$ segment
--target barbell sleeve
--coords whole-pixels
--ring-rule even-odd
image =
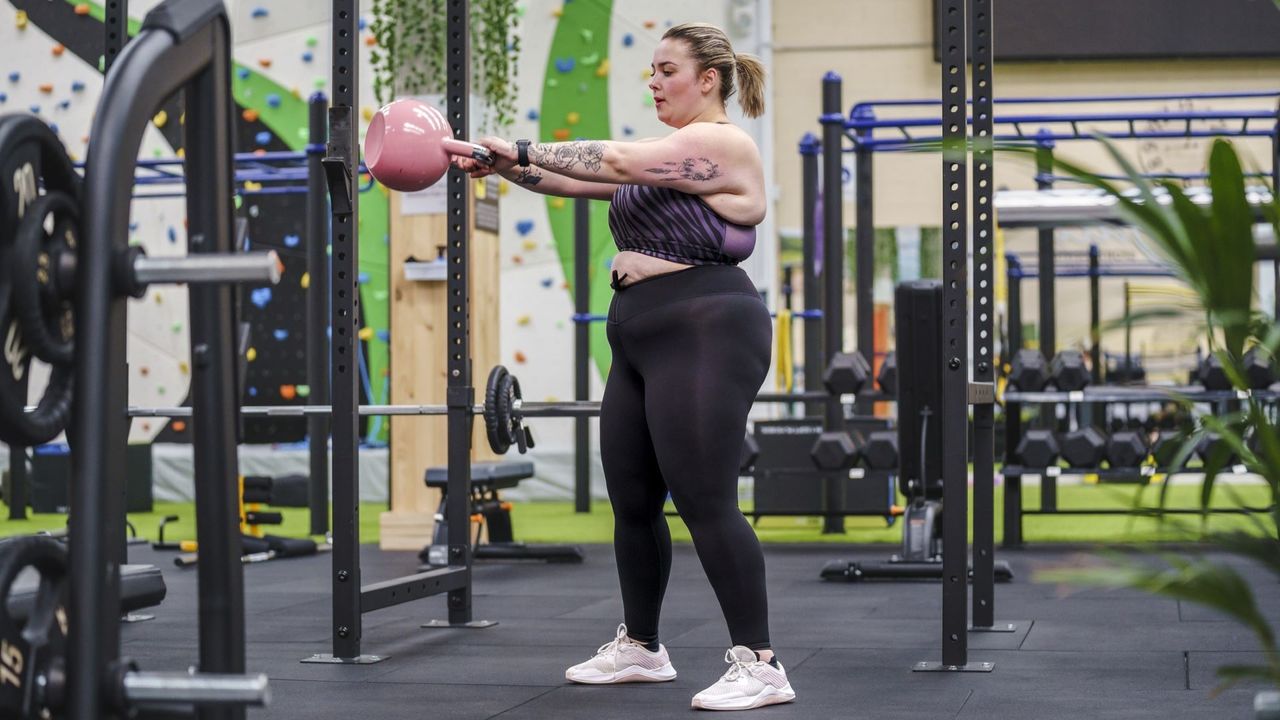
[[[133,273],[135,282],[142,285],[161,284],[228,283],[263,283],[278,284],[281,274],[279,257],[275,250],[260,252],[224,254],[197,254],[173,257],[154,257],[141,255],[133,261]]]
[[[187,673],[129,672],[123,677],[123,693],[128,705],[169,704],[205,706],[214,705],[265,706],[270,700],[270,689],[266,674],[248,675],[228,675],[191,672]]]

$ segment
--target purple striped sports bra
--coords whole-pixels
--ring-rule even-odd
[[[619,251],[632,251],[687,265],[736,265],[752,254],[756,239],[755,227],[730,223],[718,215],[697,196],[662,187],[630,184],[619,186],[612,199],[609,211],[609,225]]]

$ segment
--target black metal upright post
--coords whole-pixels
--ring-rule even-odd
[[[823,128],[823,224],[824,332],[823,367],[835,353],[843,351],[843,320],[844,238],[842,194],[842,163],[845,122],[842,110],[842,78],[834,72],[828,72],[823,79],[823,113],[821,117]],[[846,476],[843,471],[825,477],[823,534],[844,533],[844,518],[834,513],[842,507]],[[840,397],[832,396],[824,404],[824,431],[831,432],[843,430],[845,425],[843,406]]]
[[[817,249],[818,226],[816,216],[819,178],[818,161],[821,145],[817,137],[811,133],[806,133],[799,143],[802,165],[802,195],[803,309],[810,310],[822,307],[822,293],[819,284]],[[806,315],[803,322],[804,332],[804,388],[806,392],[819,390],[823,363],[822,352],[822,318]],[[805,416],[818,416],[822,411],[823,403],[816,401],[805,402]]]
[[[1100,341],[1101,334],[1100,323],[1100,253],[1097,244],[1090,244],[1089,249],[1090,320],[1090,352],[1092,368],[1091,380],[1095,385],[1103,383],[1102,352]]]
[[[103,71],[104,75],[110,68],[128,40],[127,22],[128,18],[128,0],[106,0],[103,6],[103,25],[105,41],[103,60]]]
[[[1037,281],[1039,293],[1039,324],[1038,331],[1040,348],[1046,359],[1051,359],[1056,352],[1055,293],[1055,231],[1053,227],[1041,227],[1038,231],[1038,270]],[[1049,139],[1042,138],[1037,140],[1036,151],[1037,178],[1036,183],[1039,190],[1053,189],[1052,175],[1054,164],[1053,156],[1054,142]]]
[[[973,271],[972,346],[974,361],[972,391],[968,400],[973,406],[973,596],[972,631],[1011,632],[1014,627],[1006,623],[996,624],[994,620],[994,432],[994,267],[995,263],[994,240],[995,231],[993,205],[994,188],[993,113],[994,84],[993,71],[992,0],[969,0],[970,41],[973,77],[973,203],[972,250],[975,266]]]
[[[876,357],[874,325],[874,274],[875,240],[873,182],[873,150],[859,142],[855,147],[855,168],[854,172],[855,196],[855,261],[856,333],[857,349],[874,368]],[[872,415],[874,408],[873,402],[859,399],[854,406],[856,415]],[[862,108],[858,119],[874,120],[872,112],[866,108]],[[861,131],[860,135],[870,136],[870,131]]]
[[[245,669],[245,635],[243,573],[239,530],[238,463],[239,386],[235,381],[237,347],[233,328],[235,287],[227,284],[197,284],[189,287],[193,415],[196,507],[199,553],[199,610],[200,670],[211,673],[243,673]],[[233,252],[232,154],[233,107],[231,101],[229,29],[223,28],[223,42],[215,47],[214,61],[187,86],[185,133],[189,254]],[[241,720],[247,715],[244,706],[201,707],[197,715],[202,720]]]
[[[310,403],[322,405],[329,405],[330,359],[328,355],[329,299],[329,209],[322,163],[327,137],[328,98],[318,91],[309,98],[309,142],[306,150],[308,175],[306,210],[307,264],[309,281],[306,316],[307,338],[307,380],[310,391]],[[307,423],[309,442],[309,493],[310,535],[321,535],[329,531],[329,418],[321,414],[308,415]]]
[[[464,573],[461,586],[448,591],[448,621],[454,625],[469,623],[472,617],[470,522],[471,446],[474,395],[470,352],[468,259],[469,239],[469,177],[452,168],[447,177],[447,260],[449,271],[447,282],[447,352],[448,496],[446,512],[448,525],[448,567]],[[447,98],[447,116],[456,137],[465,138],[469,128],[470,46],[469,0],[447,0],[446,92]]]
[[[332,201],[331,336],[330,356],[331,366],[333,513],[332,591],[333,595],[333,657],[357,663],[361,655],[362,625],[359,516],[359,442],[358,333],[359,327],[358,274],[358,148],[356,115],[358,66],[357,25],[359,10],[357,0],[332,0],[333,102],[329,112],[329,132],[326,159],[338,179],[329,181]]]
[[[1021,459],[1016,457],[1016,447],[1022,432],[1021,403],[1007,401],[1004,409],[1005,431],[1004,456],[1005,461],[1002,548],[1016,548],[1022,546],[1021,513],[1022,475],[1012,471],[1011,466],[1020,465]],[[1006,254],[1007,269],[1008,337],[1009,346],[1005,352],[1007,358],[1012,358],[1023,345],[1022,333],[1021,266],[1015,255]]]
[[[968,411],[970,386],[968,368],[968,210],[967,107],[966,0],[943,0],[938,15],[938,38],[942,38],[941,81],[943,200],[942,216],[943,266],[943,295],[942,350],[945,361],[941,399],[941,431],[943,479],[942,642],[941,662],[918,662],[914,669],[925,671],[991,670],[990,663],[969,664],[967,650],[968,582]]]
[[[1272,156],[1271,187],[1273,193],[1280,193],[1280,102],[1277,102],[1277,122],[1273,128],[1271,139],[1272,147],[1271,146]],[[1280,255],[1273,262],[1273,322],[1280,323]],[[1280,237],[1275,237],[1274,242],[1280,245]]]
[[[590,250],[590,199],[577,198],[574,207],[574,290],[575,312],[580,321],[575,323],[575,401],[589,401],[590,324],[585,320],[590,308],[589,266]],[[590,484],[590,452],[589,417],[579,417],[574,420],[575,426],[575,512],[588,513],[591,509]]]

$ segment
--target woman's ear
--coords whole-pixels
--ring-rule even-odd
[[[700,89],[704,94],[714,92],[720,85],[718,70],[714,68],[709,68],[702,73],[700,80]]]

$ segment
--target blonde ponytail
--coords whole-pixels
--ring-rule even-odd
[[[760,116],[765,110],[764,92],[765,68],[758,57],[748,54],[735,54],[727,35],[717,26],[705,23],[686,23],[669,28],[662,37],[683,40],[688,44],[691,55],[699,65],[699,70],[716,69],[720,79],[721,101],[726,103],[736,92],[740,94],[739,102],[746,116],[752,118]]]

